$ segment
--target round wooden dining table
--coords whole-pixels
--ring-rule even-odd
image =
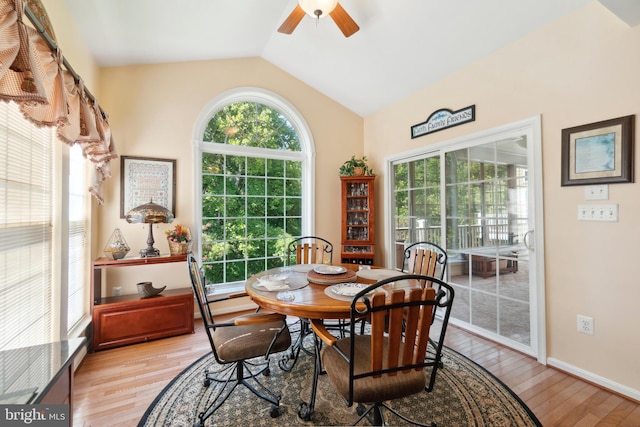
[[[355,264],[326,265],[322,264],[301,264],[292,266],[271,269],[254,275],[248,278],[245,285],[246,292],[257,305],[266,310],[290,316],[301,318],[301,330],[296,341],[292,345],[290,355],[281,361],[280,366],[283,370],[290,371],[298,357],[300,350],[310,352],[303,347],[304,336],[311,335],[308,319],[333,320],[350,319],[352,297],[333,292],[332,287],[347,286],[354,284],[373,284],[383,279],[403,275],[400,271],[378,268],[362,268]],[[309,402],[302,401],[298,409],[298,417],[309,421],[314,411],[318,376],[321,371],[319,352],[320,340],[314,338],[314,366],[312,390]],[[420,285],[416,281],[397,281],[393,286],[397,288],[407,288]],[[317,273],[320,271],[330,271],[328,274]],[[278,279],[285,283],[278,285]]]
[[[350,315],[350,307],[351,299],[330,292],[332,286],[347,282],[366,284],[373,284],[385,278],[403,275],[400,271],[378,268],[369,268],[361,269],[359,264],[335,264],[331,266],[320,264],[301,264],[295,266],[275,268],[254,275],[248,278],[245,285],[246,292],[255,303],[264,309],[286,315],[307,319],[348,319]],[[316,283],[311,276],[316,268],[322,269],[327,267],[342,267],[350,272],[354,272],[356,277],[341,279],[341,275],[324,274],[326,283]],[[289,284],[282,289],[269,290],[260,284],[262,277],[285,276]],[[398,282],[403,288],[418,285],[402,282]]]

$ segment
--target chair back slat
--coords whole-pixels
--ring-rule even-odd
[[[310,259],[312,259],[312,263],[319,264],[324,264],[325,262],[324,256],[325,254],[321,246],[317,245],[313,245]]]
[[[416,334],[418,326],[418,321],[421,311],[419,306],[409,306],[406,311],[405,332],[405,341],[403,351],[403,365],[414,363],[414,350],[416,343]],[[419,301],[422,297],[422,290],[417,288],[410,290],[408,300],[411,301]]]
[[[385,327],[386,315],[388,314],[384,311],[372,312],[371,321],[371,370],[374,371],[382,369],[383,363],[383,355]],[[385,301],[385,295],[382,293],[375,293],[372,299],[372,305],[376,307],[384,305]],[[378,377],[381,375],[377,375],[373,377]]]
[[[416,271],[417,260],[418,256],[418,251],[416,250],[412,250],[409,252],[409,256],[406,271],[407,272],[411,274],[418,274]],[[417,264],[421,263],[420,259]]]
[[[417,326],[417,331],[415,335],[417,338],[417,342],[415,346],[415,350],[414,363],[418,361],[425,360],[427,352],[427,347],[429,340],[430,327],[431,327],[435,312],[435,306],[430,305],[426,306],[423,306],[416,320]],[[428,287],[423,289],[422,299],[427,300],[434,300],[436,296],[436,290],[432,287]]]
[[[404,320],[404,308],[401,306],[389,310],[388,340],[387,365],[389,367],[395,367],[399,366],[399,360],[401,344],[402,344]],[[395,290],[390,297],[391,304],[401,304],[404,300],[404,290]],[[397,373],[394,372],[389,375],[394,375]]]

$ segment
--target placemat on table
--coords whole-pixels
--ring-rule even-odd
[[[357,276],[364,279],[373,280],[377,281],[392,277],[399,276],[406,274],[408,274],[400,271],[388,269],[384,269],[365,269],[357,271]]]
[[[321,274],[312,270],[307,273],[307,278],[309,282],[319,284],[334,284],[339,283],[352,282],[356,280],[356,272],[351,270],[347,270],[346,272],[339,274]]]

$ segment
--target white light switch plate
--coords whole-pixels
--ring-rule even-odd
[[[608,200],[609,196],[607,183],[602,185],[592,185],[584,187],[585,195],[585,200]]]
[[[618,204],[584,204],[582,205],[578,205],[578,210],[577,212],[578,220],[585,221],[618,222]]]

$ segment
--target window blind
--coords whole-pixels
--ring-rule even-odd
[[[85,170],[85,164],[80,146],[75,144],[69,151],[69,191],[68,262],[68,280],[67,287],[68,291],[67,312],[67,331],[69,331],[88,314],[89,291],[87,274],[88,254],[87,256],[88,198]]]
[[[52,317],[52,185],[53,179],[52,168],[54,131],[50,128],[38,128],[24,118],[16,104],[1,102],[0,107],[0,325],[0,350],[34,345],[51,341],[54,335]]]

